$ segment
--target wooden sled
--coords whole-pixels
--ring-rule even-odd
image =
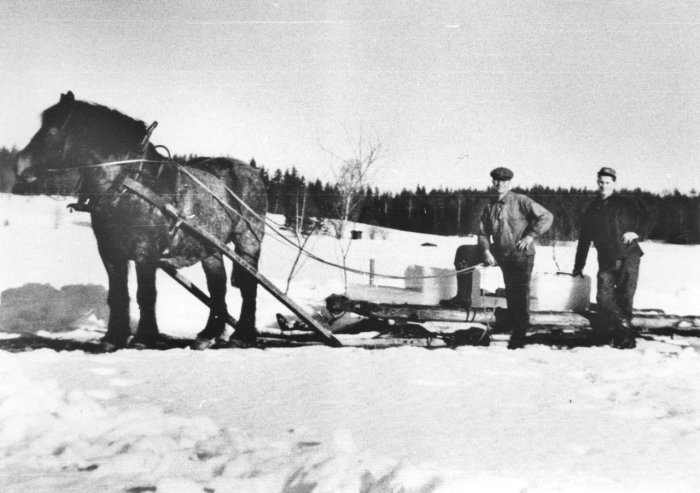
[[[498,308],[494,309],[474,308],[467,310],[438,307],[438,306],[386,304],[363,301],[350,301],[349,310],[367,317],[389,320],[423,322],[439,322],[446,328],[450,326],[456,328],[463,323],[482,323],[497,327],[505,314],[505,310]],[[635,310],[632,323],[640,332],[657,332],[665,334],[675,333],[679,335],[700,336],[700,315],[669,315],[660,310]],[[535,311],[531,313],[531,325],[542,330],[549,328],[559,330],[575,330],[590,329],[597,314],[594,309],[583,313],[544,311]]]
[[[492,342],[505,342],[509,336],[506,320],[507,310],[500,308],[473,308],[469,310],[448,308],[437,306],[370,302],[359,300],[351,300],[348,304],[348,310],[371,319],[382,320],[398,325],[410,323],[420,325],[430,332],[444,338],[467,328],[479,325],[488,327]],[[596,332],[593,328],[597,313],[593,309],[583,313],[547,311],[535,311],[531,313],[531,326],[527,338],[527,344],[545,344],[557,346],[589,346],[602,344],[596,337]],[[660,310],[635,310],[633,321],[638,337],[645,339],[667,340],[668,337],[700,337],[700,315],[669,315]]]

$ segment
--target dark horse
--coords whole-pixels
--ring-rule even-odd
[[[132,344],[151,347],[156,343],[159,333],[155,313],[156,291],[156,271],[161,261],[178,268],[202,262],[211,299],[209,317],[205,327],[198,335],[197,347],[207,347],[210,341],[223,335],[226,314],[226,273],[221,253],[202,244],[179,229],[171,229],[173,223],[142,198],[132,193],[123,193],[122,184],[127,177],[135,179],[173,205],[186,217],[224,243],[234,242],[236,252],[257,269],[263,235],[267,200],[262,180],[257,169],[239,161],[226,158],[200,158],[181,166],[161,155],[149,141],[149,131],[143,123],[106,107],[76,100],[72,92],[61,95],[60,102],[42,112],[42,126],[18,156],[17,167],[21,182],[48,180],[54,173],[74,173],[78,179],[77,190],[82,208],[89,210],[98,248],[109,278],[108,302],[110,313],[107,332],[102,341],[103,348],[111,350],[125,346],[131,333],[129,323],[128,262],[134,260],[138,286],[136,293],[141,315]],[[255,320],[257,285],[255,277],[236,264],[231,277],[232,285],[240,289],[242,297],[240,317],[233,337],[249,343],[256,338]],[[242,206],[236,196],[249,207]]]

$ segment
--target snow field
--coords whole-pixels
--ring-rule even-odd
[[[700,491],[700,358],[697,338],[641,341],[635,351],[620,351],[605,347],[559,350],[537,345],[513,352],[501,347],[428,350],[407,347],[375,351],[313,347],[295,349],[195,351],[123,351],[103,355],[43,350],[20,353],[0,352],[0,483],[7,492],[115,491],[200,492],[252,491],[381,492],[390,491],[617,492]],[[106,279],[85,214],[67,214],[64,202],[46,197],[0,197],[0,291],[45,282],[58,289],[69,284],[106,286]],[[700,247],[645,243],[637,307],[665,309],[669,313],[699,313]],[[401,275],[410,264],[450,269],[455,247],[466,240],[388,231],[374,239],[353,242],[348,263],[362,269],[375,257],[378,271]],[[191,336],[205,323],[206,310],[166,276],[158,276],[160,330],[168,334]],[[343,291],[343,281],[337,270],[307,261],[291,284],[290,295],[308,310],[319,308],[328,294]],[[77,313],[71,327],[58,320],[48,320],[43,334],[81,339],[101,337],[105,322],[88,313]],[[267,234],[260,271],[283,287],[294,255]],[[574,248],[570,245],[539,247],[535,271],[571,270]],[[274,312],[286,312],[270,295],[260,290],[258,326],[275,327]],[[321,257],[339,261],[338,242],[326,236],[311,240],[310,248]],[[206,285],[197,265],[183,272],[201,286]],[[234,317],[238,308],[238,293],[231,289],[227,299]],[[593,251],[585,272],[595,277],[596,264]],[[7,327],[0,327],[4,337],[17,336]],[[368,282],[361,275],[350,282]],[[438,246],[422,247],[426,240]]]

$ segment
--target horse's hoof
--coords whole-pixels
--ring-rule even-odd
[[[98,345],[98,350],[101,352],[106,353],[110,353],[115,352],[123,347],[112,342],[104,340],[101,340]]]
[[[214,344],[214,340],[201,338],[197,337],[190,347],[194,350],[203,350],[211,348]]]
[[[232,336],[225,345],[226,348],[237,348],[242,349],[253,348],[257,347],[257,343],[256,339],[250,339],[248,338],[244,339],[233,337]]]
[[[157,345],[155,341],[150,341],[138,339],[132,339],[127,346],[131,349],[143,350],[154,349]]]
[[[230,337],[219,337],[214,340],[213,347],[216,348],[223,348],[228,347],[229,341],[230,341]]]

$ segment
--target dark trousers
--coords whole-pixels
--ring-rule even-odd
[[[602,328],[606,328],[611,324],[615,324],[623,320],[631,321],[633,313],[633,301],[636,290],[639,272],[640,256],[630,256],[600,267],[597,276],[597,305],[601,320]]]
[[[510,325],[513,333],[518,332],[523,335],[528,329],[530,321],[529,303],[530,293],[530,284],[534,261],[534,255],[527,255],[518,253],[498,260],[499,265],[502,271],[505,285],[507,305]]]
[[[469,267],[477,265],[483,261],[483,253],[478,245],[461,245],[456,251],[454,263],[456,271]],[[472,271],[465,273],[461,273],[457,275],[457,297],[470,305],[472,294]]]

